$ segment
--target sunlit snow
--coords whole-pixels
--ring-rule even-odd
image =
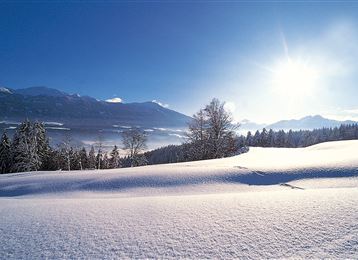
[[[306,148],[251,148],[248,153],[229,158],[194,162],[100,171],[48,172],[18,173],[0,176],[0,228],[2,236],[0,243],[0,258],[33,258],[200,258],[358,258],[358,141],[341,141],[325,143]]]

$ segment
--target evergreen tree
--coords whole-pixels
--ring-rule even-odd
[[[121,167],[119,151],[117,146],[115,145],[113,149],[110,154],[109,165],[110,168],[119,168]]]
[[[248,146],[253,146],[253,139],[252,135],[250,131],[248,131],[246,138],[245,145]]]
[[[97,153],[96,158],[96,168],[98,169],[102,169],[102,166],[103,154],[101,146],[100,146]]]
[[[6,132],[4,132],[1,139],[0,144],[0,174],[7,173],[11,172],[10,171],[11,163],[10,158],[11,160],[10,153],[10,144],[11,146],[10,140],[7,135]]]
[[[83,147],[79,152],[79,160],[80,168],[81,170],[89,168],[89,158],[88,158],[86,149]]]
[[[96,169],[96,158],[95,151],[93,146],[92,145],[88,156],[88,165],[89,169]]]
[[[71,169],[71,164],[73,152],[73,149],[71,145],[72,141],[71,137],[67,134],[66,134],[62,141],[60,145],[61,152],[60,154],[64,157],[63,160],[65,163],[65,167],[69,172]]]
[[[257,130],[254,135],[252,141],[252,146],[259,146],[261,145],[260,138],[261,140],[261,135],[259,131],[260,130]]]
[[[103,157],[101,165],[102,169],[110,169],[110,162],[108,156],[108,155],[109,154],[105,153],[104,152]]]
[[[38,149],[36,139],[36,135],[32,124],[27,120],[19,125],[14,135],[13,141],[11,147],[11,157],[13,162],[11,171],[13,172],[36,171],[40,169],[41,161],[40,157],[38,153]]]
[[[264,127],[260,135],[259,142],[260,146],[264,147],[268,147],[269,145],[268,133],[266,129]]]
[[[34,140],[36,148],[36,151],[41,162],[41,166],[40,168],[41,170],[45,170],[49,168],[50,166],[50,147],[49,142],[45,128],[43,124],[44,123],[35,122],[33,125],[33,130]]]
[[[285,147],[292,148],[296,147],[295,142],[293,135],[292,129],[291,131],[290,129],[286,137],[286,142]]]
[[[273,130],[271,128],[268,133],[268,139],[267,137],[268,141],[268,147],[274,147],[275,145],[275,134]]]

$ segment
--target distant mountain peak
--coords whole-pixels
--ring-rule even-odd
[[[20,121],[26,118],[37,120],[50,121],[55,121],[78,127],[91,126],[100,126],[103,128],[116,124],[127,125],[139,125],[147,127],[184,127],[191,118],[185,115],[150,101],[139,103],[111,103],[105,101],[101,101],[87,96],[81,96],[77,94],[70,94],[54,89],[42,86],[37,86],[24,89],[19,89],[13,90],[13,95],[4,94],[0,91],[0,119],[15,120]]]
[[[29,88],[17,89],[16,88],[15,93],[28,96],[55,96],[53,97],[65,96],[70,95],[66,93],[53,88],[45,87],[47,86],[34,86]]]
[[[301,119],[282,120],[267,126],[267,128],[271,128],[276,130],[280,129],[287,130],[291,129],[294,130],[308,130],[326,127],[337,127],[341,125],[342,124],[349,124],[356,123],[353,121],[340,121],[326,118],[322,116],[317,114],[318,115],[311,115],[300,118]]]

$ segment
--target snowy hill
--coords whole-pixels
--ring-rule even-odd
[[[356,258],[358,254],[357,242],[358,236],[358,141],[341,141],[324,143],[306,148],[251,148],[248,153],[229,158],[194,162],[97,171],[18,173],[0,176],[0,218],[3,237],[0,243],[0,258],[201,258]]]

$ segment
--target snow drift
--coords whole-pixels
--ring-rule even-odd
[[[358,141],[341,141],[321,144],[306,148],[287,149],[283,148],[251,148],[248,153],[229,158],[214,160],[113,170],[74,172],[51,172],[19,173],[0,176],[0,229],[2,236],[0,243],[0,259],[72,259],[76,258],[99,259],[133,258],[137,259],[158,258],[186,258],[193,259],[214,258],[226,259],[249,258],[253,259],[282,258],[345,258],[354,259],[358,257]]]
[[[20,173],[0,176],[0,196],[9,196],[30,195],[52,193],[78,192],[89,191],[116,192],[123,193],[137,191],[143,194],[159,193],[155,188],[165,191],[192,192],[193,190],[206,191],[215,186],[239,184],[259,185],[278,184],[304,178],[345,177],[358,176],[358,141],[341,141],[339,142],[328,142],[305,148],[251,148],[248,153],[228,158],[182,163],[98,171],[44,172]]]

